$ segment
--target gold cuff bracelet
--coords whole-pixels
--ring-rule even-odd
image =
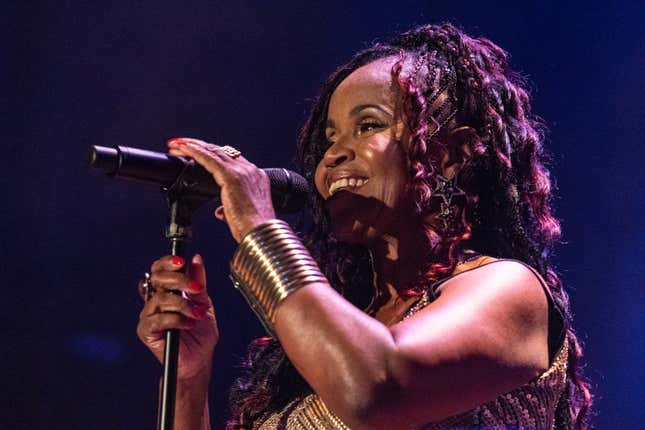
[[[274,218],[258,226],[246,235],[240,243],[230,264],[231,278],[235,287],[239,290],[271,336],[275,336],[273,328],[277,308],[284,299],[298,289],[308,284],[316,282],[326,282],[326,279],[304,245],[286,222]]]

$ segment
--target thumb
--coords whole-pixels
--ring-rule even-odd
[[[192,259],[189,269],[189,277],[193,283],[193,281],[197,283],[201,289],[202,294],[206,292],[207,279],[206,278],[206,273],[203,260],[200,254],[196,254]]]
[[[226,218],[223,206],[219,206],[214,212],[215,217],[220,220],[226,222]]]

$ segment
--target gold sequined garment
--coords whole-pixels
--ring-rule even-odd
[[[472,430],[476,429],[495,430],[554,430],[558,403],[566,387],[568,347],[566,338],[554,358],[550,367],[543,374],[526,384],[493,400],[468,411],[437,422],[429,423],[418,428],[421,430]],[[333,414],[316,394],[312,394],[302,399],[292,401],[281,411],[273,414],[255,428],[259,430],[329,430],[333,429],[350,430],[338,417]],[[431,302],[429,295],[425,294],[415,305],[406,312],[402,319],[408,318]]]
[[[419,428],[423,430],[465,429],[508,430],[546,430],[554,429],[555,415],[558,402],[566,383],[566,375],[568,346],[566,340],[551,367],[538,378],[521,387],[499,397],[492,401],[466,412],[435,423],[429,423]],[[333,429],[350,430],[347,426],[329,410],[317,395],[311,394],[303,399],[292,402],[281,411],[272,415],[258,427],[258,430],[329,430]]]

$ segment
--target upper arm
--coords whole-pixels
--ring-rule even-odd
[[[405,422],[393,423],[393,427],[415,425],[438,420],[472,408],[526,383],[548,368],[548,301],[540,282],[529,269],[514,261],[498,261],[456,276],[441,286],[439,298],[413,316],[390,328],[395,345],[389,365],[390,393],[384,395],[382,404],[395,409],[390,416],[404,417]]]

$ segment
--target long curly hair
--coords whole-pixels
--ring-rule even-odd
[[[551,211],[551,182],[543,149],[544,127],[531,112],[530,99],[523,79],[509,68],[507,53],[488,39],[470,37],[451,24],[425,25],[404,33],[385,43],[378,43],[359,53],[327,79],[299,136],[297,159],[302,173],[314,189],[314,172],[329,145],[325,135],[326,116],[331,95],[339,84],[355,70],[376,60],[391,57],[396,58],[390,74],[398,87],[403,113],[410,135],[407,153],[407,165],[416,210],[426,230],[428,263],[420,272],[418,279],[400,294],[419,295],[433,282],[453,272],[458,261],[460,245],[464,244],[482,254],[520,260],[536,269],[548,283],[556,306],[565,318],[566,334],[570,347],[567,390],[560,401],[557,428],[585,430],[592,398],[581,372],[582,349],[572,328],[568,296],[549,262],[551,251],[560,238],[560,224]],[[311,389],[295,369],[276,340],[262,337],[251,344],[245,366],[246,374],[237,381],[231,391],[231,416],[227,429],[248,429],[271,413],[280,410],[292,400],[312,393]],[[336,242],[330,235],[329,221],[320,195],[312,192],[308,206],[312,222],[303,238],[333,287],[359,308],[363,308],[375,297],[369,251],[365,248]],[[447,152],[465,160],[459,170],[459,187],[466,192],[450,225],[440,225],[436,216],[440,204],[432,193],[438,184],[442,156]]]

